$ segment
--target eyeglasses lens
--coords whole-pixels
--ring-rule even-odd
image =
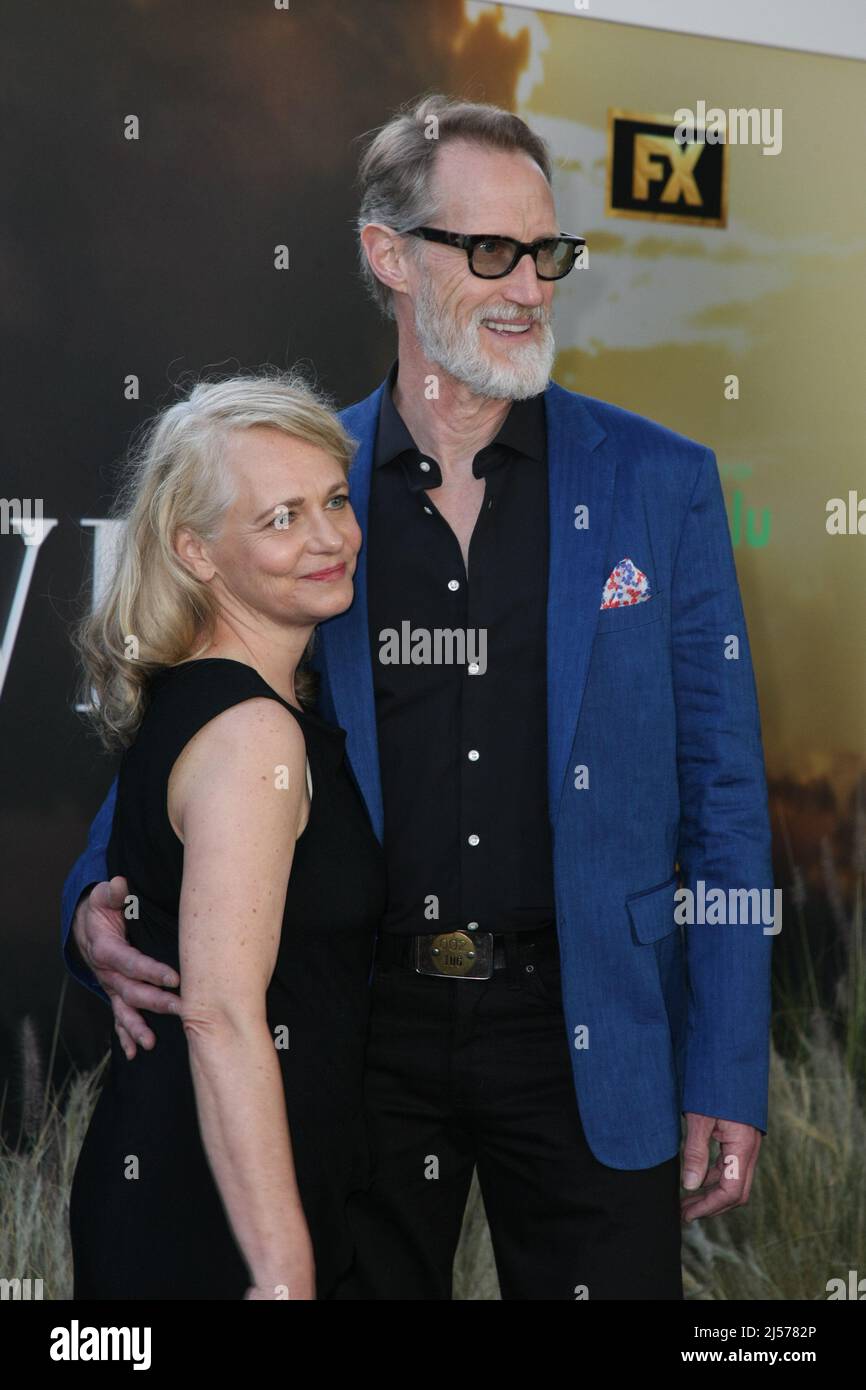
[[[508,270],[515,253],[515,244],[507,239],[489,238],[476,244],[472,258],[472,266],[476,273],[483,276],[497,276]]]
[[[572,267],[575,250],[573,243],[563,240],[557,240],[546,243],[539,250],[537,260],[537,268],[539,275],[549,278],[559,278],[568,272]]]
[[[488,238],[475,245],[472,255],[472,269],[480,276],[496,277],[504,274],[510,269],[515,253],[515,242],[500,238]],[[545,243],[539,247],[536,265],[538,274],[545,278],[559,278],[570,270],[574,259],[574,245],[567,241],[557,239]]]

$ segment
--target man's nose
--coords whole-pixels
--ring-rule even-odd
[[[525,253],[511,272],[499,282],[507,297],[515,300],[527,306],[535,307],[545,302],[545,282],[538,279],[534,260],[529,253]]]

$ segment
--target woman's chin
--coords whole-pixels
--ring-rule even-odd
[[[311,620],[320,622],[345,611],[350,607],[354,596],[354,587],[351,579],[346,578],[338,584],[324,588],[311,614]]]

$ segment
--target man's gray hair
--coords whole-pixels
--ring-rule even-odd
[[[360,162],[358,180],[361,192],[360,208],[356,226],[358,233],[370,222],[383,223],[399,233],[430,222],[438,214],[431,188],[437,150],[446,142],[461,139],[495,150],[527,153],[539,166],[549,184],[552,180],[552,164],[547,144],[519,117],[497,105],[452,99],[442,94],[431,94],[401,106],[384,126],[364,137],[369,141]],[[374,275],[359,239],[360,272],[366,288],[385,315],[393,319],[392,292]]]

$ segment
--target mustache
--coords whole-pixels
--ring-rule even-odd
[[[524,308],[513,304],[498,306],[485,306],[473,312],[471,323],[481,324],[488,319],[494,318],[505,321],[529,320],[549,326],[553,316],[552,310],[542,306],[528,306]]]

